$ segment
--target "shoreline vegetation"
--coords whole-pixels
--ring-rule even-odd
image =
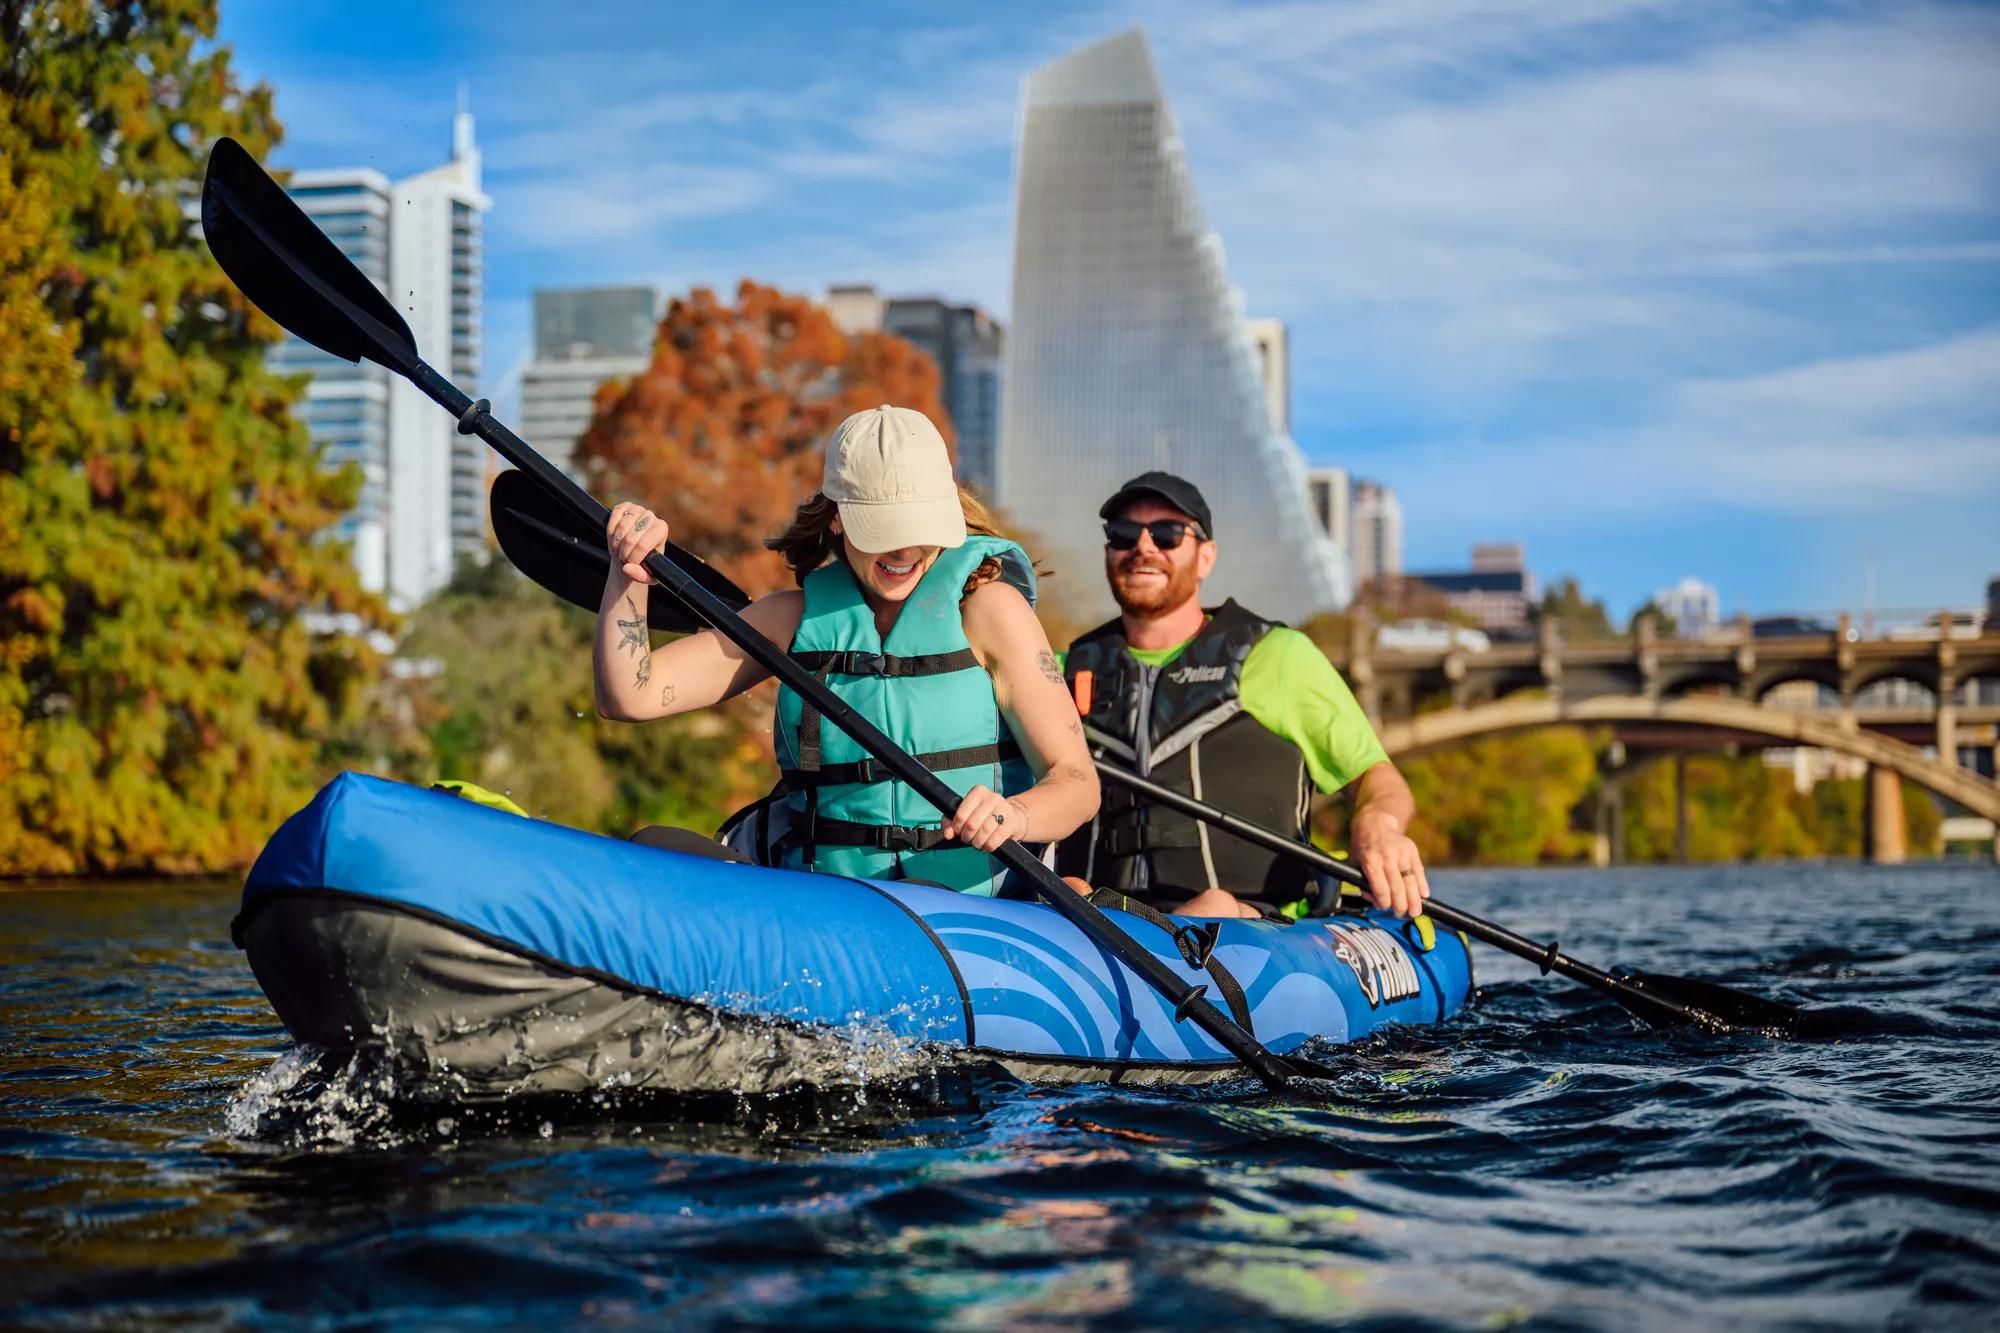
[[[262,159],[283,139],[269,86],[241,87],[215,34],[214,3],[128,5],[101,23],[88,6],[46,9],[29,39],[0,59],[0,389],[0,883],[226,874],[246,867],[273,829],[343,767],[419,782],[459,777],[505,793],[537,815],[621,836],[648,822],[706,830],[771,785],[769,689],[721,709],[638,727],[599,720],[591,696],[589,617],[544,595],[494,555],[405,617],[360,587],[338,526],[361,492],[358,467],[331,468],[296,413],[307,381],[272,373],[265,355],[282,333],[218,271],[186,209],[210,144],[228,134]],[[603,387],[573,461],[594,494],[641,500],[670,517],[676,537],[756,595],[788,581],[782,562],[762,545],[818,478],[818,442],[847,413],[886,401],[925,410],[953,438],[931,358],[891,334],[847,334],[813,301],[745,280],[730,301],[698,289],[669,305],[647,370]],[[1592,841],[1576,815],[1594,800],[1602,736],[1569,729],[1487,740],[1404,763],[1422,812],[1414,834],[1433,863],[1526,865],[1583,861]],[[1753,756],[1693,758],[1689,847],[1698,861],[1858,855],[1860,783],[1825,782],[1804,795]],[[1661,859],[1673,849],[1671,772],[1661,767],[1628,780],[1623,797],[1629,859]],[[1573,634],[1617,632],[1570,580],[1543,607]],[[1098,574],[1060,570],[1042,614],[1056,643],[1085,626],[1062,608],[1063,592]],[[1912,788],[1910,847],[1936,850],[1937,805]],[[1317,826],[1330,845],[1340,845],[1338,801]]]

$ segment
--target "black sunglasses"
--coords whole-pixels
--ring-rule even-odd
[[[1108,520],[1104,525],[1106,545],[1113,550],[1124,551],[1136,548],[1141,530],[1149,533],[1156,548],[1163,552],[1177,548],[1188,532],[1192,531],[1198,540],[1207,540],[1198,525],[1184,520],[1162,519],[1144,523],[1126,519]]]

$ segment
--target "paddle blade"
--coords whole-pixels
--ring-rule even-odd
[[[1737,1030],[1790,1038],[1836,1037],[1845,1025],[1828,1021],[1825,1016],[1716,983],[1692,978],[1638,972],[1620,978],[1636,988],[1664,996],[1712,1021],[1701,1024],[1716,1030]]]
[[[350,362],[368,358],[404,375],[420,363],[415,342],[405,321],[385,296],[237,142],[225,136],[210,151],[202,195],[202,226],[207,244],[225,273],[257,307],[303,341]]]
[[[490,502],[494,533],[501,550],[521,572],[562,599],[596,613],[610,562],[602,534],[592,530],[526,473],[507,470],[494,479]],[[747,605],[749,598],[732,581],[685,550],[669,542],[666,557],[735,611]],[[655,584],[648,596],[647,616],[651,629],[674,633],[692,632],[705,624],[666,589]]]

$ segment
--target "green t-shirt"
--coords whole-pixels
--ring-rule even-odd
[[[1272,629],[1250,651],[1243,666],[1239,694],[1245,710],[1262,725],[1297,748],[1317,789],[1329,795],[1359,778],[1370,767],[1388,758],[1368,719],[1342,677],[1316,645],[1302,632],[1282,626]],[[1169,664],[1185,650],[1190,640],[1162,650],[1126,649],[1136,660],[1156,668]]]

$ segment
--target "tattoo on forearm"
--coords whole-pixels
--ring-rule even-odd
[[[646,685],[651,675],[651,656],[650,652],[641,658],[636,674],[636,685],[642,687]]]
[[[664,685],[660,701],[663,708],[670,707],[676,696],[676,690],[672,682]]]
[[[1048,649],[1038,650],[1036,661],[1037,665],[1044,677],[1052,683],[1061,686],[1064,682],[1063,675],[1052,652]]]
[[[1065,767],[1065,775],[1068,779],[1079,782],[1089,780],[1089,771],[1080,766],[1071,764]]]
[[[634,648],[644,653],[648,650],[647,621],[639,612],[633,599],[628,595],[625,602],[635,618],[629,619],[618,618],[616,623],[622,633],[619,648]]]
[[[1083,728],[1080,720],[1072,719],[1068,724],[1068,730],[1070,734],[1081,736],[1083,733]]]

